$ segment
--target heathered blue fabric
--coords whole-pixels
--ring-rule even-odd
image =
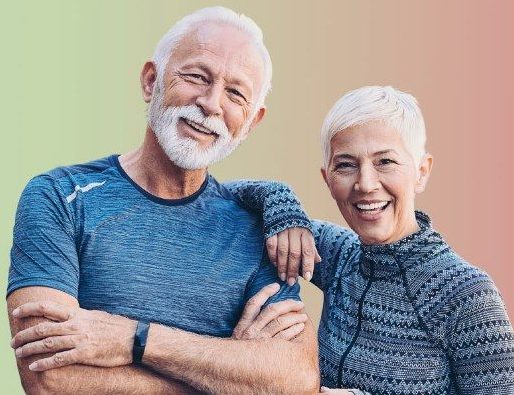
[[[7,294],[21,287],[44,286],[63,291],[78,299],[82,308],[96,309],[171,326],[198,333],[222,337],[231,335],[247,300],[264,286],[278,280],[274,266],[269,263],[263,244],[261,216],[244,208],[236,197],[210,175],[197,193],[187,198],[176,200],[161,199],[149,194],[132,182],[119,165],[118,157],[115,155],[85,164],[58,168],[32,179],[23,191],[16,216]],[[299,285],[289,287],[282,282],[281,289],[269,302],[291,298],[299,301]]]

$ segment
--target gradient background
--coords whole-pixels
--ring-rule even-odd
[[[2,45],[1,152],[2,189],[0,219],[1,285],[5,290],[15,209],[20,192],[31,176],[59,165],[83,162],[116,152],[123,153],[139,145],[145,128],[144,106],[139,89],[139,73],[144,61],[151,55],[158,40],[178,18],[202,6],[221,4],[251,16],[262,27],[274,64],[273,91],[267,103],[269,111],[263,123],[237,152],[211,170],[221,180],[246,177],[278,179],[292,184],[312,216],[344,224],[319,175],[321,157],[317,134],[327,110],[345,91],[369,84],[389,84],[416,95],[426,118],[429,151],[435,156],[435,165],[429,187],[416,204],[431,214],[436,227],[463,257],[486,270],[493,277],[504,296],[511,318],[514,314],[513,265],[514,174],[513,143],[514,121],[514,2],[504,1],[341,1],[337,2],[275,1],[244,2],[236,1],[64,1],[17,1],[3,7],[0,23]],[[7,316],[3,312],[0,321],[0,342],[2,394],[22,393],[9,340]],[[309,285],[303,291],[311,317],[318,322],[322,294]],[[0,307],[5,313],[5,300]]]

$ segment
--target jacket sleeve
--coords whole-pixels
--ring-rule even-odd
[[[448,335],[449,342],[448,347],[456,385],[461,395],[497,395],[514,394],[514,334],[501,295],[491,279],[484,273],[476,268],[459,291],[459,302],[457,308],[458,312]]]
[[[268,238],[286,229],[296,227],[301,227],[306,228],[312,231],[311,223],[300,202],[291,187],[283,183],[272,181],[258,181],[240,180],[223,184],[235,197],[243,206],[252,211],[262,214],[264,230],[264,237]]]

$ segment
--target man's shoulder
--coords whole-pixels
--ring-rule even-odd
[[[110,172],[116,167],[115,160],[115,155],[110,156],[94,160],[89,162],[64,166],[59,166],[50,170],[37,175],[30,180],[25,190],[37,190],[42,191],[50,189],[57,189],[64,195],[68,197],[78,190],[89,189],[103,184],[108,177]]]
[[[209,175],[208,186],[207,190],[209,197],[213,197],[219,199],[220,203],[225,206],[229,209],[237,212],[244,213],[253,217],[258,215],[257,213],[244,206],[238,197],[224,185],[216,180],[215,176]]]

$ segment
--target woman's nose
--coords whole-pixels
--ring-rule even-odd
[[[355,190],[364,193],[369,193],[378,190],[380,187],[380,183],[379,178],[377,172],[373,166],[362,166],[359,171],[359,175],[354,187]]]

